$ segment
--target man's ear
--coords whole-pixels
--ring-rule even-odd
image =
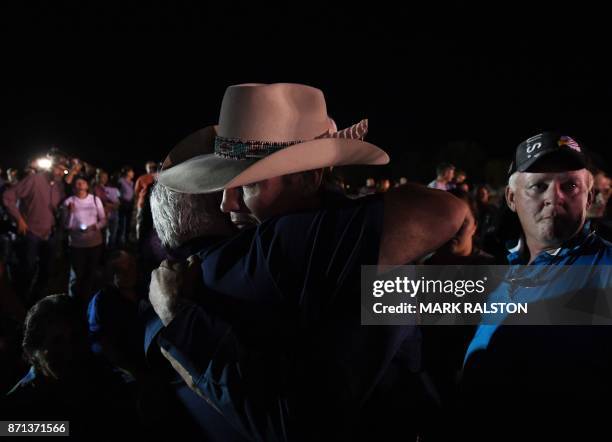
[[[589,210],[591,207],[595,199],[595,195],[594,190],[592,187],[591,189],[588,193],[587,197],[587,201],[586,210]]]
[[[514,212],[516,212],[515,193],[511,188],[510,186],[506,186],[505,192],[505,196],[508,207]]]

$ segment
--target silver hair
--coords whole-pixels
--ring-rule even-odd
[[[212,194],[190,194],[177,192],[157,182],[151,193],[150,204],[154,226],[163,245],[170,248],[175,248],[194,238],[214,234],[219,231],[220,223],[227,224],[226,216],[220,212],[218,195]]]
[[[516,182],[519,175],[519,172],[513,172],[508,179],[508,183],[507,185],[511,190],[515,192],[516,190]]]

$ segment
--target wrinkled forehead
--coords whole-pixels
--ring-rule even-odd
[[[583,180],[586,182],[589,171],[586,169],[578,169],[580,170],[562,171],[558,172],[554,171],[532,172],[519,172],[519,182],[530,183],[541,181],[554,181]]]

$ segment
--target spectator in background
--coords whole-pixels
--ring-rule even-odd
[[[146,197],[149,186],[154,183],[158,167],[157,163],[152,161],[148,161],[145,166],[146,174],[139,177],[136,181],[134,189],[134,193],[137,200],[137,208],[142,208]]]
[[[166,255],[159,238],[154,228],[151,210],[150,199],[151,193],[154,186],[150,185],[142,190],[140,198],[142,206],[137,208],[136,213],[136,237],[141,268],[147,276],[159,265]]]
[[[52,162],[50,170],[28,175],[16,184],[5,190],[2,196],[3,203],[8,213],[17,222],[17,233],[21,237],[17,246],[18,262],[15,270],[17,292],[27,306],[46,294],[52,260],[55,253],[56,239],[54,234],[56,225],[56,210],[64,198],[65,194],[63,178],[68,166],[63,160],[58,158]]]
[[[376,188],[377,188],[375,179],[371,177],[366,178],[366,182],[365,186],[360,188],[358,194],[359,196],[363,196],[372,194],[376,193]]]
[[[71,260],[71,271],[70,294],[87,303],[93,292],[95,273],[98,268],[103,250],[103,241],[102,230],[106,225],[106,217],[102,201],[97,197],[89,193],[89,185],[86,179],[82,177],[77,177],[74,182],[74,195],[66,199],[64,206],[69,211],[66,220],[66,227],[68,231]]]
[[[600,218],[604,217],[606,208],[610,196],[611,184],[610,179],[603,171],[599,171],[594,174],[594,183],[593,187],[594,197],[593,203],[588,212],[588,218]]]
[[[15,239],[14,231],[9,215],[1,202],[0,204],[0,314],[7,312],[4,305],[7,301],[20,307],[20,305],[9,279],[10,279],[7,270],[7,264],[11,258],[12,254],[12,246]],[[11,184],[7,181],[0,182],[0,202],[3,193]]]
[[[37,160],[38,159],[34,158],[29,160],[23,170],[23,173],[24,177],[28,175],[36,174],[40,171],[38,168],[37,164]]]
[[[606,240],[612,241],[612,218],[610,210],[610,206],[611,182],[609,177],[602,171],[595,171],[593,182],[593,203],[588,211],[587,216],[591,221],[594,230]]]
[[[146,361],[143,346],[144,323],[149,315],[142,312],[146,304],[140,301],[145,290],[139,285],[138,263],[134,256],[118,249],[110,254],[105,265],[104,286],[91,300],[87,312],[91,350],[120,372],[133,389],[138,401],[141,418],[152,440],[198,440],[231,442],[245,440],[206,400],[191,391],[178,375],[170,370],[161,354],[149,353]],[[206,196],[189,194],[189,199],[198,200]]]
[[[70,168],[64,179],[66,184],[72,185],[73,181],[76,176],[80,175],[83,169],[83,165],[81,161],[77,158],[72,158],[70,161]]]
[[[474,193],[478,216],[477,222],[478,224],[478,228],[476,236],[477,244],[487,250],[487,245],[496,233],[496,228],[498,221],[499,213],[499,209],[490,202],[490,192],[488,186],[485,184],[481,184],[476,187]]]
[[[10,183],[6,180],[4,180],[2,175],[2,171],[0,168],[0,199],[2,195],[2,194],[6,188],[10,187]],[[5,220],[5,217],[6,213],[3,205],[1,203],[0,206],[0,223]],[[2,232],[0,229],[0,234],[2,234]]]
[[[148,161],[145,166],[147,173],[138,178],[135,185],[135,197],[137,198],[136,209],[136,237],[143,262],[147,270],[157,267],[162,258],[159,252],[161,252],[161,245],[153,230],[153,224],[149,201],[151,189],[157,173],[157,164],[152,161]]]
[[[377,192],[383,193],[388,191],[391,187],[391,181],[387,178],[382,178],[377,184]]]
[[[103,354],[113,366],[121,368],[134,377],[138,376],[140,371],[144,369],[144,355],[141,350],[144,327],[138,320],[138,306],[143,293],[138,286],[139,279],[138,264],[136,258],[125,251],[120,250],[112,252],[106,261],[104,272],[104,287],[94,295],[88,306],[88,319],[90,336],[94,353]]]
[[[8,394],[6,408],[0,411],[3,418],[13,419],[52,420],[70,420],[70,436],[83,440],[113,440],[118,427],[128,435],[135,436],[138,423],[135,407],[121,378],[101,364],[90,351],[87,336],[87,324],[77,301],[66,295],[52,295],[42,299],[31,308],[25,320],[22,350],[31,366],[30,370]],[[102,422],[113,422],[112,426],[102,425]]]
[[[12,284],[8,269],[9,263],[14,264],[13,249],[13,244],[16,238],[13,225],[10,220],[10,216],[7,212],[2,204],[0,204],[0,321],[6,316],[10,316],[15,319],[18,319],[20,323],[25,316],[25,310],[16,293]],[[0,201],[5,190],[10,187],[10,183],[6,182],[0,188]],[[2,350],[3,343],[2,338],[2,333],[0,330],[0,353]],[[2,383],[2,379],[0,379],[0,384]]]
[[[465,171],[461,169],[456,169],[454,175],[453,182],[457,185],[464,183],[467,179],[467,175]]]
[[[455,171],[455,166],[449,163],[441,163],[437,166],[436,171],[437,175],[436,179],[429,183],[427,187],[435,189],[444,190],[450,190],[455,187],[453,183],[452,183]]]
[[[13,168],[9,168],[7,171],[7,184],[11,186],[15,185],[19,181],[18,170]]]
[[[103,203],[107,221],[106,237],[105,240],[106,245],[109,249],[113,249],[116,247],[117,239],[117,235],[119,220],[120,193],[117,187],[109,185],[109,178],[108,173],[100,169],[98,169],[95,180],[94,193]]]
[[[456,170],[454,178],[454,187],[463,191],[464,192],[469,192],[469,186],[467,182],[467,175],[465,171],[461,170]]]
[[[133,184],[134,172],[130,166],[124,166],[121,171],[121,175],[118,181],[120,196],[120,204],[118,218],[119,224],[117,237],[119,246],[125,245],[129,240],[134,200],[134,182]]]

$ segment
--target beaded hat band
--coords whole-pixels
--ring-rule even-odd
[[[237,160],[258,159],[263,158],[288,147],[305,142],[304,140],[281,142],[258,141],[250,140],[243,140],[235,138],[227,138],[216,136],[214,142],[214,154],[219,157],[227,159]],[[327,132],[314,138],[316,139],[331,138],[357,139],[363,140],[368,130],[368,120],[364,119],[358,123],[346,129],[335,132]]]

